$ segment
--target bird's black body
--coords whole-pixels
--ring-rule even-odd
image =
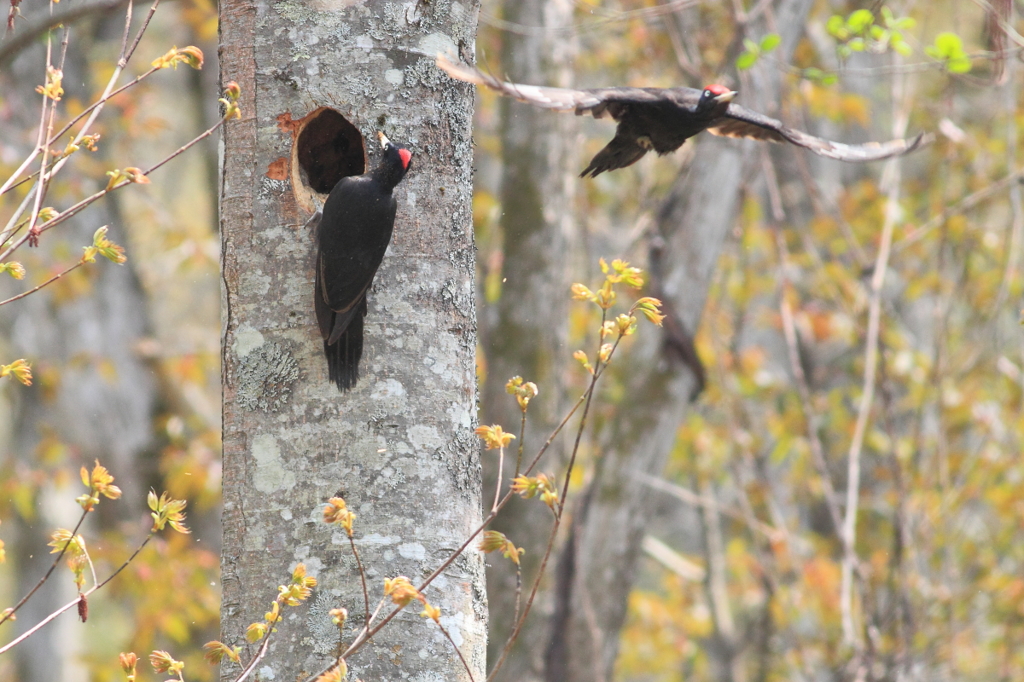
[[[651,150],[664,154],[677,150],[685,140],[710,127],[729,106],[728,99],[719,101],[715,99],[729,90],[716,91],[681,88],[662,90],[650,88],[616,88],[589,91],[600,103],[586,109],[577,109],[578,114],[588,109],[597,119],[607,114],[619,122],[614,139],[594,157],[581,176],[595,176],[605,171],[629,166]]]
[[[705,130],[716,135],[792,143],[823,156],[844,161],[873,161],[907,153],[918,147],[925,139],[924,135],[909,139],[851,145],[820,138],[786,126],[780,121],[729,102],[736,93],[718,85],[709,86],[703,90],[681,87],[663,89],[622,87],[576,90],[504,82],[465,64],[456,64],[438,56],[437,65],[454,78],[487,87],[535,106],[560,111],[574,111],[578,116],[588,112],[598,119],[608,115],[619,123],[615,137],[594,158],[580,175],[593,177],[603,172],[629,166],[652,150],[664,155],[679,148],[685,140]]]
[[[367,312],[366,295],[391,239],[397,208],[397,204],[392,192],[408,170],[411,159],[410,151],[393,145],[382,135],[383,156],[378,166],[370,172],[360,176],[342,178],[331,191],[323,209],[319,229],[314,298],[316,315],[328,364],[329,379],[344,391],[353,387],[359,375],[358,367],[363,347],[363,319]]]

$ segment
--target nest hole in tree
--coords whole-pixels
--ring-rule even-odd
[[[320,194],[327,194],[342,177],[364,174],[366,166],[366,153],[362,137],[358,129],[337,111],[323,106],[304,118],[294,144],[293,168],[297,165],[301,172],[301,178],[309,189]]]

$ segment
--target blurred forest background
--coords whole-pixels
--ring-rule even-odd
[[[902,159],[865,165],[844,165],[792,148],[698,136],[677,153],[583,182],[575,176],[613,134],[612,123],[540,111],[480,91],[475,125],[481,423],[519,421],[503,386],[517,373],[539,384],[542,407],[527,444],[535,449],[586,379],[571,356],[592,321],[569,301],[569,284],[598,280],[597,258],[623,258],[651,272],[648,294],[664,298],[678,322],[627,347],[603,387],[584,453],[568,544],[575,557],[576,592],[629,590],[626,611],[570,609],[602,661],[618,680],[1012,680],[1024,670],[1024,518],[1022,277],[1022,4],[1011,0],[936,0],[883,3],[828,0],[483,0],[477,46],[478,64],[518,82],[578,87],[728,84],[739,91],[738,102],[818,135],[851,143],[936,131],[935,143]],[[124,499],[103,505],[88,532],[96,559],[113,565],[146,522],[143,501],[150,486],[189,500],[191,535],[156,540],[114,587],[92,601],[88,626],[67,616],[0,662],[0,680],[118,680],[117,652],[166,648],[187,661],[190,680],[215,679],[199,648],[218,633],[220,338],[216,141],[209,140],[151,176],[152,183],[115,194],[18,255],[28,273],[23,283],[0,274],[0,300],[67,268],[101,224],[127,249],[127,264],[96,263],[0,310],[0,365],[24,357],[33,365],[34,385],[0,382],[0,531],[8,560],[0,566],[0,606],[12,603],[46,571],[48,533],[76,518],[77,469],[98,459],[117,477]],[[99,121],[99,151],[80,155],[51,189],[50,203],[68,204],[106,184],[106,169],[154,163],[217,121],[217,6],[206,0],[180,0],[162,5],[132,67],[141,70],[173,45],[198,45],[207,56],[204,70],[167,70],[112,101]],[[579,643],[564,639],[567,587],[554,578],[502,679],[583,677]],[[44,52],[38,42],[0,65],[0,177],[16,169],[34,142]],[[114,67],[123,19],[116,12],[77,23],[64,79],[64,109],[72,114],[95,96]],[[62,573],[0,636],[1,640],[75,596]],[[519,506],[500,527],[536,561],[534,524],[547,524],[541,505]],[[490,577],[493,639],[500,647],[507,629],[509,578],[500,564]],[[691,332],[706,373],[705,389],[690,403],[696,381],[678,351]],[[46,5],[25,0],[21,10],[30,19]],[[0,217],[5,224],[13,199],[2,197]]]

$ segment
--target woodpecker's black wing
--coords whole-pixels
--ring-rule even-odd
[[[322,286],[323,278],[320,272],[319,264],[321,260],[318,256],[318,266],[316,278],[315,309],[319,327],[323,338],[324,351],[328,364],[328,379],[344,391],[353,387],[359,375],[358,369],[363,347],[363,321],[367,311],[365,293],[354,301],[347,311],[337,313],[331,309],[324,296]],[[335,341],[330,341],[333,332]]]
[[[762,140],[774,142],[788,142],[804,148],[824,157],[850,162],[876,161],[909,153],[931,139],[923,133],[908,139],[898,139],[885,142],[869,142],[861,144],[847,144],[824,139],[784,125],[781,121],[731,103],[726,110],[725,115],[707,128],[708,132],[721,136]]]
[[[330,194],[324,206],[320,229],[319,249],[317,263],[318,295],[334,315],[331,326],[325,326],[326,320],[318,320],[323,337],[332,344],[343,331],[359,301],[363,299],[383,258],[392,235],[397,205],[391,193],[382,191],[373,181],[370,175],[342,178]]]
[[[612,88],[581,90],[512,83],[503,81],[463,63],[454,63],[440,54],[437,58],[437,66],[449,74],[452,78],[477,85],[486,86],[506,96],[514,98],[537,107],[565,112],[572,111],[578,114],[590,113],[596,118],[601,118],[608,112],[614,119],[618,110],[615,104],[616,100],[657,102],[659,98],[655,89],[635,88]]]
[[[334,299],[339,302],[332,305],[330,301],[330,292],[325,283],[333,272],[333,268],[327,265],[325,258],[322,253],[318,257],[318,269],[316,275],[316,290],[315,307],[319,329],[325,342],[329,344],[335,343],[345,332],[365,301],[367,291],[372,282],[376,272],[376,267],[360,289],[351,293],[347,293]]]
[[[363,319],[367,312],[366,294],[381,263],[391,238],[397,206],[389,187],[385,190],[371,174],[342,178],[332,191],[325,203],[319,230],[319,245],[317,257],[314,305],[327,359],[330,379],[342,389],[352,388],[358,376],[358,365],[362,353]]]
[[[596,155],[592,159],[588,165],[581,173],[581,177],[594,177],[603,172],[629,166],[638,161],[647,153],[648,149],[639,145],[634,137],[617,132],[616,136]]]

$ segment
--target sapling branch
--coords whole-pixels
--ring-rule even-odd
[[[460,546],[449,555],[444,562],[425,579],[417,589],[422,592],[460,556],[490,524],[501,510],[511,499],[515,493],[509,489],[496,506]],[[395,608],[379,623],[371,628],[370,626],[385,603],[382,601],[367,622],[366,626],[356,636],[351,644],[338,659],[344,660],[355,653],[378,632],[386,626],[404,607]],[[554,430],[533,460],[525,473],[530,472],[550,446],[553,441],[591,393],[589,389],[577,401]],[[334,665],[333,663],[307,679],[314,680],[328,672]]]
[[[140,184],[139,176],[146,177],[150,174],[211,135],[219,129],[227,119],[224,117],[213,126],[150,168],[133,175],[131,179],[123,179],[81,200],[62,212],[51,220],[36,228],[38,233],[45,232],[77,214],[99,199],[114,191],[131,184]],[[31,238],[31,229],[0,254],[0,261],[5,259]]]
[[[107,239],[106,235],[108,230],[108,226],[102,226],[94,232],[92,245],[84,248],[84,252],[78,263],[64,271],[57,274],[33,289],[0,302],[0,306],[26,296],[51,283],[78,267],[89,262],[95,262],[96,255],[100,255],[120,265],[126,261],[123,248]],[[89,483],[83,474],[83,482]]]
[[[368,616],[366,625],[358,632],[350,645],[338,658],[339,661],[345,660],[356,652],[367,642],[388,622],[404,608],[404,605],[396,609],[380,624],[371,629],[370,625],[376,618],[385,605],[387,600],[381,599],[371,615]],[[333,664],[313,677],[317,677],[331,668]]]
[[[496,510],[499,502],[502,487],[503,477],[504,451],[505,449],[504,446],[499,447],[499,460],[494,502],[492,506],[492,511]],[[521,451],[522,446],[520,446]]]
[[[77,534],[90,510],[83,510],[83,511],[70,536],[64,544],[47,571],[30,591],[14,606],[0,613],[0,624],[4,623],[17,613],[20,608],[42,587],[52,574],[60,562],[74,538]]]
[[[282,618],[282,607],[296,606],[308,599],[317,583],[315,578],[307,575],[305,564],[300,563],[293,569],[290,582],[278,587],[278,595],[271,604],[271,610],[264,615],[263,621],[253,623],[247,628],[246,639],[251,643],[261,642],[257,652],[244,667],[234,682],[243,682],[251,673],[267,653],[272,636]],[[233,661],[238,662],[237,648],[234,652],[220,642],[209,642],[204,648],[215,655],[209,660],[216,662],[226,655]]]
[[[475,682],[475,678],[472,671],[460,650],[453,640],[451,636],[445,628],[441,625],[439,621],[434,622],[445,637],[451,644],[469,677],[471,682]]]
[[[45,143],[44,148],[48,148],[57,143],[61,137],[69,131],[74,125],[94,111],[100,108],[113,97],[136,85],[158,71],[163,70],[158,67],[153,67],[116,89],[105,93],[92,104],[84,109],[67,123],[60,130],[49,137]],[[0,192],[1,196],[39,175],[38,170],[36,172],[19,180],[15,184],[5,185]],[[85,126],[70,144],[78,144],[84,136],[84,130],[89,126]],[[63,158],[54,160],[49,170],[52,177],[53,167],[63,161]],[[12,174],[12,180],[21,173]]]
[[[244,682],[255,668],[258,663],[264,658],[269,648],[271,637],[275,630],[273,626],[281,619],[279,613],[276,618],[272,620],[269,627],[257,652],[234,681],[235,682]]]
[[[51,42],[49,33],[47,37],[46,74],[43,85],[37,87],[36,91],[42,95],[43,109],[37,140],[40,142],[49,138],[52,134],[58,103],[63,96],[62,79],[70,32],[70,27],[66,25],[63,32],[59,65],[56,69],[51,66]],[[35,245],[38,234],[36,226],[42,207],[42,201],[49,185],[50,177],[47,170],[49,150],[49,146],[37,143],[37,150],[42,153],[38,180],[33,200],[33,207],[28,223],[28,237],[31,245]],[[13,215],[11,220],[17,220],[21,213]],[[52,1],[50,7],[51,15],[53,11]]]
[[[508,490],[498,504],[498,508],[488,514],[463,543],[446,558],[417,588],[421,593],[457,559],[458,559],[495,518],[516,493]],[[369,624],[373,623],[384,604],[383,600],[368,621],[368,625],[358,633],[338,660],[345,659],[357,651],[388,624],[404,607],[393,608],[381,622],[371,628]],[[531,463],[526,473],[536,466],[553,441],[587,398],[589,391],[581,396],[550,435],[538,454]],[[334,663],[306,679],[311,681],[328,672],[334,667]]]
[[[6,193],[14,181],[24,173],[44,147],[42,136],[42,128],[35,147],[18,168],[0,187],[0,195]],[[122,62],[127,61],[122,58],[109,79],[103,94],[99,99],[101,103],[106,101],[111,90],[119,78],[124,67]],[[91,107],[90,118],[79,132],[72,144],[80,142],[98,115],[102,107]],[[126,19],[122,43],[122,56],[130,28],[131,16],[131,5],[129,4],[126,13]],[[65,162],[66,158],[57,161],[57,165],[51,172],[56,173]],[[0,243],[4,242],[9,237],[7,228],[0,235]],[[23,209],[19,209],[12,218],[12,224],[18,220]],[[140,30],[139,37],[148,25],[148,18]],[[35,190],[27,195],[32,196]],[[49,57],[46,62],[49,64]]]
[[[47,624],[65,612],[77,607],[83,597],[88,597],[106,585],[128,566],[145,547],[156,532],[152,530],[129,557],[112,573],[104,580],[78,596],[72,601],[59,608],[12,641],[0,648],[0,654],[5,653],[35,633]]]
[[[608,311],[616,299],[611,284],[622,282],[638,288],[642,285],[639,271],[620,261],[614,262],[611,275],[607,265],[602,260],[602,268],[607,276],[605,286],[596,294],[580,285],[579,291],[574,285],[574,294],[579,299],[581,291],[602,308],[601,333],[594,367],[584,356],[585,366],[591,374],[589,385],[557,426],[521,475],[526,406],[531,398],[536,395],[536,385],[523,383],[520,377],[513,378],[505,387],[510,394],[516,395],[523,412],[520,427],[516,482],[502,497],[501,490],[504,448],[516,437],[504,432],[500,426],[481,426],[476,432],[490,449],[499,449],[499,474],[494,503],[490,512],[462,544],[455,550],[416,588],[405,585],[422,599],[422,592],[460,556],[490,524],[515,494],[528,492],[529,497],[543,491],[542,499],[553,509],[554,521],[539,570],[521,614],[522,575],[516,553],[517,573],[515,626],[499,660],[487,679],[491,680],[501,666],[528,616],[550,557],[564,511],[568,488],[597,384],[609,365],[622,339],[635,331],[635,312],[639,311],[656,324],[661,323],[660,302],[650,298],[639,299],[626,314],[609,321]],[[584,407],[559,497],[548,479],[542,475],[521,483],[537,465],[553,441],[580,407]],[[383,601],[345,651],[323,670],[306,679],[319,679],[354,654],[408,605],[409,601],[394,600],[396,605],[380,622],[374,623]],[[344,517],[338,512],[345,509],[340,500],[332,499],[324,519],[339,523]],[[520,551],[498,533],[488,551],[504,546],[507,556]],[[617,332],[614,343],[605,343],[606,337]]]
[[[181,61],[195,68],[202,67],[202,54],[194,47],[173,50],[144,73],[118,88],[114,87],[145,32],[159,4],[157,0],[151,6],[145,19],[129,45],[132,6],[128,4],[118,64],[100,97],[76,116],[54,135],[53,131],[57,104],[63,92],[60,88],[61,69],[54,69],[51,64],[51,52],[49,36],[47,42],[47,82],[39,88],[44,97],[36,145],[22,164],[0,187],[1,195],[35,177],[35,184],[0,234],[0,244],[5,243],[17,233],[22,215],[31,203],[27,233],[10,245],[3,253],[3,259],[27,241],[35,247],[40,233],[65,220],[107,193],[128,183],[114,185],[81,201],[70,209],[60,214],[58,220],[38,225],[39,215],[51,178],[59,172],[70,156],[70,151],[51,161],[51,146],[84,117],[89,117],[69,145],[69,150],[80,144],[106,102],[112,97],[139,83],[156,71]],[[151,172],[215,131],[219,123],[146,172]],[[25,179],[21,175],[39,155],[39,170]],[[60,64],[62,69],[68,43],[69,28],[65,27]]]
[[[514,477],[519,475],[521,467],[525,444],[524,440],[526,421],[526,412],[525,408],[522,412],[521,422],[519,436],[519,445],[517,451],[517,458]]]
[[[62,73],[60,69],[55,69],[51,63],[52,52],[50,36],[47,37],[46,62],[46,75],[44,84],[36,89],[42,96],[42,108],[37,139],[37,147],[42,155],[40,166],[39,177],[28,224],[29,228],[26,236],[32,244],[38,235],[35,225],[42,207],[41,203],[48,184],[48,176],[46,172],[49,147],[42,143],[52,134],[53,121],[56,109],[56,104],[61,98],[63,91],[61,84]],[[65,27],[65,34],[69,31]],[[50,7],[52,12],[52,2]]]
[[[559,529],[571,477],[597,383],[611,359],[621,340],[625,334],[621,331],[610,352],[602,359],[600,349],[597,356],[597,364],[591,375],[591,381],[585,394],[584,407],[563,481],[562,491],[554,511],[554,519],[541,563],[521,615],[516,611],[517,619],[503,650],[501,655],[487,678],[488,682],[493,679],[504,663],[528,616],[537,593]],[[601,324],[603,330],[607,315],[607,310],[603,308]]]
[[[39,174],[37,170],[31,174],[24,177],[9,187],[3,192],[0,195],[17,188],[29,181],[35,180]],[[48,172],[58,163],[59,159],[55,159],[47,170]]]
[[[659,310],[660,301],[648,298],[639,299],[630,309],[629,314],[616,317],[614,321],[608,320],[608,312],[617,298],[612,285],[621,282],[637,288],[643,285],[639,270],[629,267],[627,263],[617,260],[609,267],[602,258],[601,267],[607,278],[602,288],[595,292],[580,284],[572,285],[574,299],[593,301],[602,309],[598,351],[595,356],[596,364],[592,365],[585,354],[578,352],[574,355],[591,374],[591,380],[582,400],[583,410],[564,478],[561,494],[553,508],[555,518],[541,563],[522,614],[517,614],[517,620],[502,653],[487,679],[492,680],[504,663],[532,607],[558,532],[564,511],[569,485],[598,380],[609,365],[622,339],[636,330],[634,312],[639,311],[659,326],[663,318]],[[605,343],[606,337],[617,331],[617,336],[612,344]]]
[[[30,290],[18,294],[0,302],[0,306],[16,301],[29,295],[49,285],[78,268],[85,264],[86,260],[80,260],[72,266],[58,273]]]
[[[420,585],[417,589],[422,592],[456,560],[476,539],[489,525],[516,493],[510,490],[503,496],[496,509],[487,515],[484,519],[462,544],[447,557]],[[378,623],[371,628],[366,627],[358,633],[353,641],[338,660],[346,659],[360,650],[362,646],[401,612],[404,607],[399,607],[394,609]],[[580,398],[554,430],[533,460],[526,472],[528,474],[539,461],[542,456],[576,411],[584,402],[590,394],[589,388]],[[334,662],[306,679],[310,681],[314,680],[334,667]],[[383,600],[367,622],[372,623],[384,604]]]
[[[158,499],[154,492],[150,492],[148,503],[152,511],[153,523],[147,535],[130,556],[102,582],[97,581],[95,570],[82,539],[77,533],[86,515],[98,505],[102,496],[113,500],[121,497],[121,489],[113,484],[115,478],[97,461],[92,471],[83,466],[80,473],[83,482],[90,489],[75,500],[82,507],[83,513],[73,531],[58,529],[53,535],[53,540],[50,544],[58,556],[49,570],[35,587],[13,608],[4,613],[0,623],[11,618],[51,575],[56,566],[69,551],[73,552],[68,562],[74,574],[79,593],[76,599],[55,611],[12,641],[0,648],[1,655],[29,637],[65,611],[78,606],[83,621],[87,612],[87,597],[103,587],[116,577],[134,560],[155,534],[169,524],[175,530],[184,534],[189,532],[184,523],[185,501],[172,499],[166,492]],[[81,566],[83,561],[88,563],[92,571],[94,586],[82,593]]]
[[[357,564],[357,569],[360,577],[364,603],[364,608],[366,616],[366,620],[365,627],[368,629],[370,621],[370,614],[368,594],[365,571],[353,537],[349,535],[348,539]]]
[[[47,142],[48,145],[56,144],[59,139],[65,134],[80,120],[102,106],[112,98],[128,89],[137,85],[144,80],[158,71],[163,69],[160,67],[152,67],[120,87],[104,94],[92,104],[74,117],[60,130],[51,137]],[[80,141],[80,137],[76,137],[76,142]]]

